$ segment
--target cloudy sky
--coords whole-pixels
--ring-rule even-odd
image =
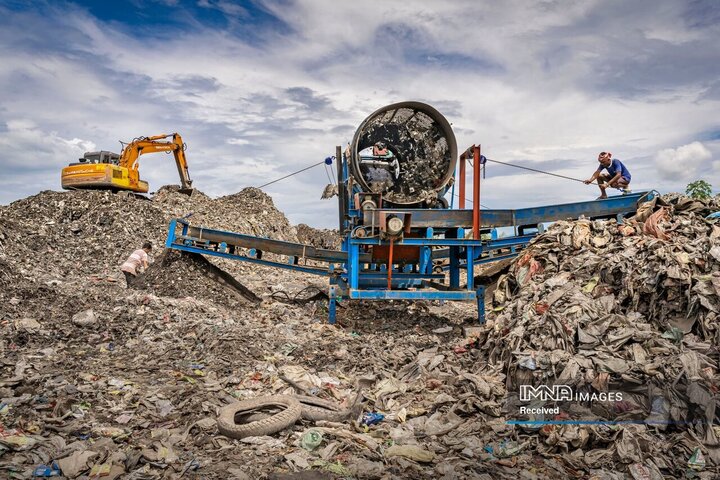
[[[453,125],[460,150],[479,142],[487,157],[580,178],[591,176],[599,150],[609,150],[633,172],[633,190],[682,191],[691,180],[704,179],[720,192],[720,3],[713,0],[419,1],[258,0],[233,2],[222,0],[128,0],[76,2],[0,0],[0,203],[5,204],[45,189],[59,189],[60,169],[89,150],[120,150],[118,140],[178,131],[185,138],[193,185],[214,197],[261,184],[320,161],[351,140],[356,127],[369,113],[388,103],[415,99],[435,106]],[[482,203],[494,209],[583,200],[597,197],[597,187],[491,164],[482,188]],[[321,166],[265,188],[294,223],[336,226],[336,202],[318,199],[328,179]],[[179,181],[172,160],[160,153],[141,157],[141,174],[154,188]]]

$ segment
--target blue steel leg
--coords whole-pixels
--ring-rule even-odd
[[[449,275],[450,287],[454,289],[459,288],[459,275],[460,271],[459,266],[459,247],[451,246],[449,249]]]
[[[449,249],[449,277],[450,287],[454,289],[458,289],[460,285],[460,268],[459,264],[460,260],[460,247],[452,246]],[[464,228],[459,228],[455,230],[455,236],[453,237],[450,231],[447,232],[448,238],[459,238],[464,238]]]
[[[481,325],[485,323],[485,286],[479,286],[476,291],[477,298],[478,312],[478,320]]]
[[[467,290],[474,290],[474,265],[475,251],[475,247],[469,245],[466,249],[466,256],[467,278]]]
[[[169,224],[168,233],[165,246],[166,248],[170,248],[176,237],[176,226],[177,222],[174,218]]]
[[[334,325],[336,322],[336,301],[337,293],[338,277],[334,275],[335,266],[331,264],[329,267],[329,274],[330,272],[329,283],[330,283],[328,296],[329,300],[328,307],[328,323]]]
[[[420,255],[419,272],[424,273],[432,273],[432,268],[431,247],[420,247]],[[434,231],[432,227],[426,228],[426,233],[425,238],[433,238]]]
[[[359,245],[355,244],[349,244],[349,256],[348,260],[349,272],[349,281],[351,290],[355,290],[359,288]]]
[[[336,285],[331,285],[329,289],[329,293],[328,316],[328,323],[332,325],[336,323]]]

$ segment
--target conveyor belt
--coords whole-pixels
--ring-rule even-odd
[[[484,209],[480,211],[482,228],[535,226],[539,224],[570,219],[576,219],[582,216],[589,218],[612,218],[619,214],[626,214],[635,212],[639,204],[650,199],[656,192],[641,192],[637,193],[610,197],[606,199],[517,209]],[[419,209],[383,209],[376,210],[374,219],[368,214],[364,225],[378,224],[381,212],[386,215],[392,214],[411,213],[412,228],[424,228],[431,227],[436,229],[449,228],[472,228],[472,210]]]

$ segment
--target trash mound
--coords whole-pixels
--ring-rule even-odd
[[[78,191],[62,192],[44,191],[38,194],[12,203],[0,212],[0,221],[7,222],[14,238],[12,243],[5,245],[6,254],[13,262],[16,269],[27,272],[37,280],[60,279],[76,276],[85,276],[102,272],[115,273],[127,254],[136,248],[146,238],[158,246],[164,238],[168,215],[147,200],[131,195],[97,191]]]
[[[300,243],[313,246],[319,248],[337,250],[341,249],[342,240],[337,230],[323,229],[317,229],[304,224],[300,224],[296,227],[298,242]]]
[[[165,185],[152,194],[152,201],[158,203],[170,206],[171,205],[185,207],[189,205],[196,205],[204,203],[209,203],[213,199],[197,189],[193,189],[190,195],[180,192],[182,186],[178,185]]]
[[[1,257],[0,258],[0,289],[4,290],[11,287],[12,285],[16,284],[20,276],[14,269],[13,266]]]
[[[704,218],[719,207],[716,200],[698,201],[679,195],[669,195],[644,204],[634,217],[620,225],[615,221],[559,221],[534,240],[500,280],[494,294],[493,327],[486,331],[482,351],[490,363],[503,365],[510,397],[520,385],[569,385],[576,391],[624,393],[622,402],[599,402],[586,409],[572,404],[564,419],[631,420],[642,424],[624,427],[619,436],[587,426],[542,429],[541,453],[557,453],[570,447],[587,450],[575,460],[590,469],[613,463],[650,462],[651,457],[661,458],[654,465],[682,474],[682,466],[662,465],[671,438],[696,445],[702,438],[703,449],[716,469],[720,463],[720,449],[713,425],[717,422],[713,398],[720,382],[718,359],[720,296],[720,221]],[[657,439],[657,432],[667,430],[679,436]],[[509,398],[509,412],[517,405]],[[692,449],[682,462],[685,466]]]
[[[256,295],[230,275],[211,263],[202,255],[171,250],[165,250],[144,273],[139,275],[132,287],[147,290],[157,295],[179,298],[186,297],[192,297],[203,298],[227,305],[235,305],[240,301],[256,302],[260,300]]]
[[[500,284],[493,323],[478,327],[474,302],[340,302],[337,326],[327,325],[326,302],[312,299],[315,289],[326,290],[324,279],[309,289],[307,274],[238,262],[239,280],[265,297],[259,305],[245,300],[225,284],[216,262],[172,251],[159,256],[140,279],[148,289],[124,289],[100,274],[75,276],[47,278],[58,258],[33,249],[42,216],[24,218],[17,206],[0,207],[0,282],[14,283],[0,292],[0,469],[9,479],[60,475],[64,478],[376,478],[586,478],[603,479],[718,478],[717,431],[706,427],[714,417],[717,387],[716,305],[717,249],[717,220],[703,220],[709,205],[666,197],[628,224],[564,221],[536,240]],[[595,402],[585,410],[569,409],[563,418],[655,418],[659,423],[525,426],[508,423],[514,384],[556,382],[561,380],[596,391],[620,390],[628,396],[614,404]],[[218,412],[235,401],[261,398],[270,395],[303,395],[348,409],[360,398],[351,418],[320,422],[304,419],[273,435],[231,439],[219,433]],[[151,200],[110,195],[117,227],[138,208],[155,208],[163,220],[158,229],[163,239],[166,219],[187,214],[230,222],[242,222],[198,192],[187,198],[168,187]],[[49,193],[48,199],[101,202],[104,192]],[[139,240],[126,231],[121,251],[114,251],[118,264]],[[76,264],[96,262],[86,250],[75,251],[62,262]],[[15,259],[32,254],[38,266],[28,270]],[[670,277],[669,271],[688,255],[679,271],[690,279]],[[84,219],[99,214],[92,205],[76,221],[85,230]],[[242,195],[227,201],[242,217]],[[678,319],[696,319],[685,334]],[[70,225],[51,225],[65,236]],[[631,284],[640,278],[651,280],[650,286]],[[53,216],[53,205],[36,207]],[[258,204],[275,215],[261,197]]]
[[[224,196],[213,200],[213,205],[217,212],[224,214],[229,211],[236,216],[237,227],[234,231],[288,241],[297,241],[297,236],[295,228],[291,226],[284,214],[275,207],[271,197],[259,189],[252,187],[248,187],[235,194]],[[220,224],[224,218],[221,214],[218,218]]]
[[[163,187],[152,200],[123,192],[115,194],[108,191],[81,190],[64,192],[44,191],[36,195],[14,202],[0,210],[0,226],[3,232],[0,238],[0,253],[14,269],[40,281],[61,280],[92,275],[118,275],[119,264],[145,240],[152,241],[156,248],[164,243],[169,221],[173,218],[190,215],[192,221],[211,227],[284,240],[297,240],[295,230],[284,215],[275,208],[270,197],[256,189],[246,189],[234,195],[213,199],[196,190],[191,196],[182,194],[172,187]]]
[[[172,216],[188,216],[191,222],[215,229],[226,230],[251,235],[264,236],[280,240],[291,241],[297,241],[296,229],[291,226],[285,215],[276,208],[271,197],[257,188],[249,187],[244,189],[237,193],[213,199],[195,189],[190,196],[179,192],[179,186],[171,185],[160,188],[153,198],[153,202],[162,205],[165,209],[176,213]]]
[[[543,325],[536,319],[575,319],[581,323],[613,313],[641,318],[662,332],[674,328],[697,335],[704,340],[718,342],[720,338],[715,322],[720,305],[720,222],[705,219],[703,215],[712,210],[697,200],[692,203],[647,202],[636,215],[622,226],[613,221],[592,221],[557,222],[544,234],[535,239],[512,267],[510,272],[499,280],[494,299],[499,321],[507,327],[509,321],[520,321],[524,318],[532,325]],[[565,346],[565,336],[543,335],[543,339],[531,337],[529,345],[550,350]],[[701,209],[700,215],[696,214],[693,206]]]

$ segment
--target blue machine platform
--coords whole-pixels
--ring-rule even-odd
[[[427,300],[476,301],[478,305],[478,320],[484,322],[484,287],[474,285],[474,269],[476,265],[513,257],[542,230],[545,223],[582,217],[593,219],[621,218],[636,211],[640,204],[655,197],[655,191],[612,197],[606,199],[519,209],[481,210],[481,228],[485,232],[502,227],[513,227],[514,235],[501,238],[466,238],[465,230],[473,224],[473,210],[429,209],[376,209],[360,211],[345,197],[345,219],[354,219],[354,227],[345,229],[342,250],[321,249],[311,246],[196,226],[183,219],[172,220],[169,226],[166,248],[231,259],[329,277],[329,321],[334,324],[336,317],[336,301],[342,298],[365,300]],[[397,238],[390,238],[373,229],[391,215],[406,218],[405,234]],[[264,253],[274,254],[273,258],[263,258]],[[341,170],[348,171],[344,160]],[[461,286],[461,273],[466,282]]]

